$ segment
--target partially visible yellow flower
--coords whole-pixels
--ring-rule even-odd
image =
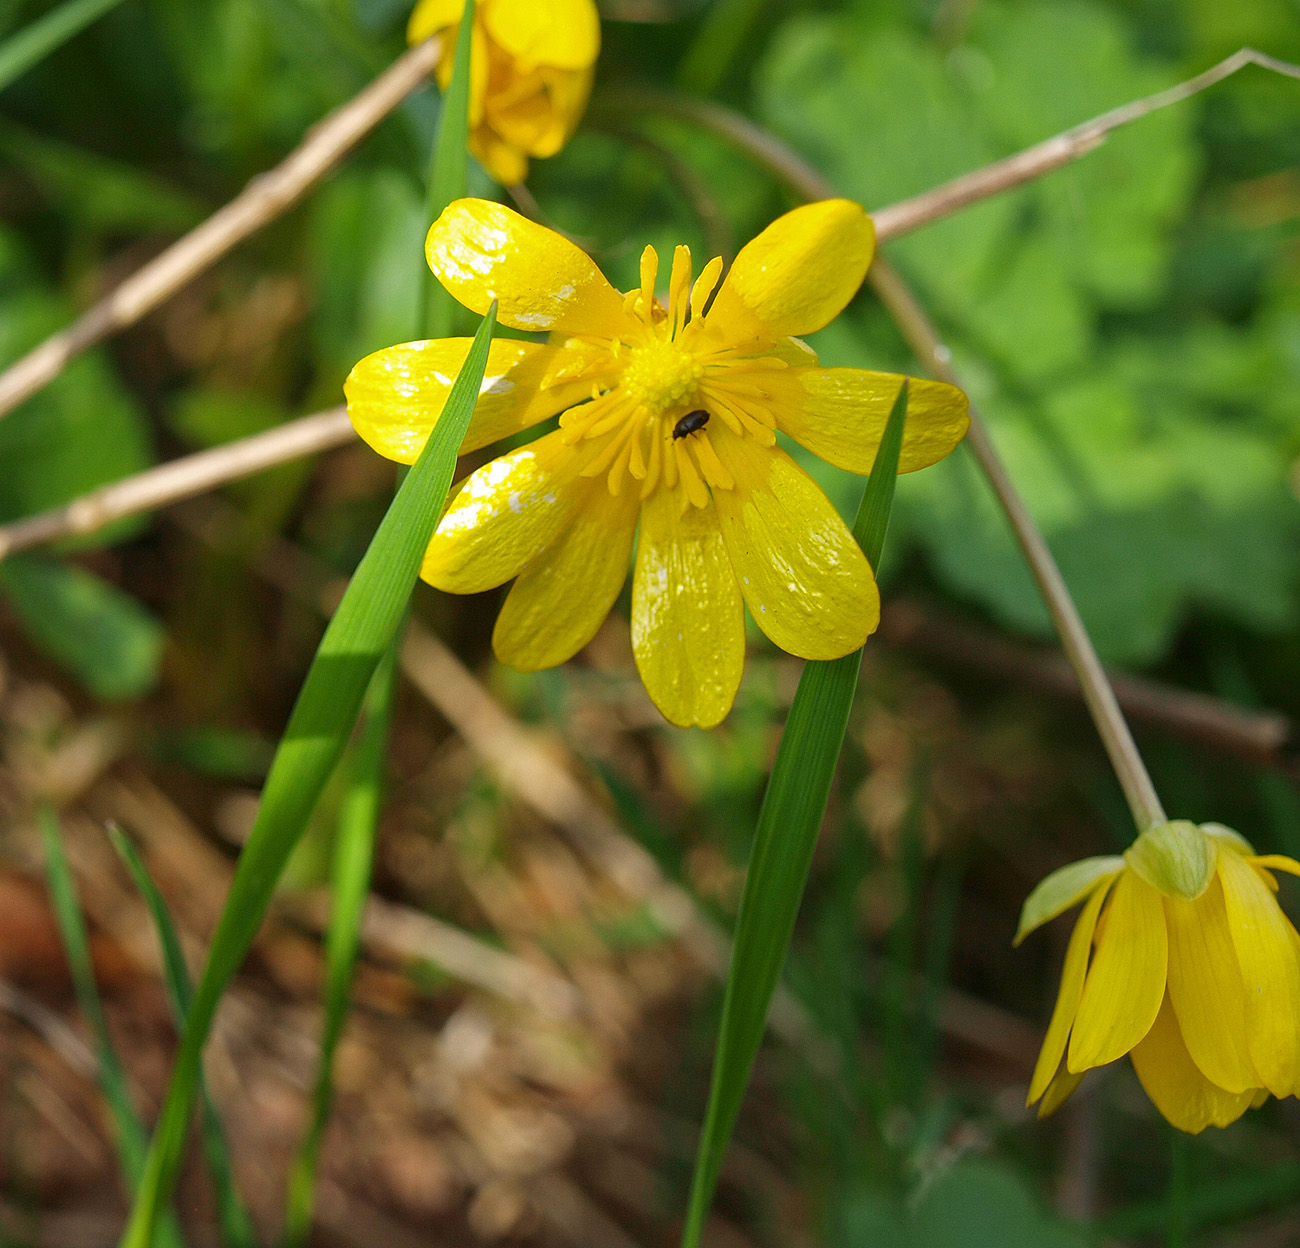
[[[477,0],[474,23],[469,104],[470,150],[498,182],[512,186],[527,178],[529,158],[555,156],[573,134],[586,107],[600,45],[599,17],[593,0]],[[408,41],[413,44],[438,33],[446,36],[436,72],[444,91],[450,81],[458,26],[465,0],[419,0],[408,24]]]
[[[1085,902],[1069,943],[1057,1002],[1030,1086],[1028,1104],[1041,1100],[1040,1117],[1050,1113],[1072,1093],[1086,1071],[1129,1054],[1141,1083],[1158,1110],[1178,1129],[1197,1134],[1209,1125],[1226,1126],[1269,1095],[1294,1096],[1300,1083],[1300,937],[1277,903],[1275,870],[1300,875],[1300,862],[1279,855],[1257,856],[1243,837],[1221,825],[1175,821],[1149,830],[1121,857],[1092,858],[1069,865],[1045,879],[1026,901],[1016,941],[1076,903]]]
[[[780,218],[741,251],[724,281],[720,257],[707,263],[696,281],[688,248],[675,249],[666,305],[655,297],[659,258],[649,246],[641,257],[641,287],[621,295],[568,240],[495,203],[465,199],[451,204],[430,230],[425,248],[432,269],[453,296],[480,315],[497,299],[499,322],[519,330],[550,331],[549,343],[494,340],[480,399],[462,449],[472,451],[559,414],[559,428],[483,466],[461,483],[428,548],[421,575],[437,587],[460,594],[484,591],[516,578],[492,634],[497,657],[520,670],[535,670],[565,662],[591,639],[622,590],[639,525],[631,601],[632,650],[647,691],[666,718],[679,725],[714,726],[730,711],[745,660],[744,606],[775,645],[807,659],[835,659],[860,647],[879,622],[879,600],[873,572],[847,527],[817,485],[776,442],[779,430],[831,463],[861,474],[870,470],[902,376],[844,368],[821,369],[813,351],[792,335],[819,330],[840,312],[860,286],[874,250],[874,227],[860,206],[840,199],[800,207]],[[470,345],[464,338],[402,344],[374,353],[355,366],[345,388],[356,430],[382,455],[411,463],[425,443]],[[966,432],[966,396],[944,383],[915,379],[911,384],[900,471],[919,469],[945,456]]]

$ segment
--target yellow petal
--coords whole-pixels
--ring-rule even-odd
[[[781,649],[807,659],[834,659],[860,648],[879,623],[879,597],[871,567],[847,527],[817,485],[783,450],[740,438],[723,428],[713,441],[716,452],[735,482],[734,489],[716,489],[714,496],[726,548],[749,610],[764,633]]]
[[[407,29],[408,43],[414,44],[422,41],[443,28],[459,21],[463,12],[464,0],[419,0],[411,14]]]
[[[1210,1082],[1192,1060],[1184,1041],[1174,1009],[1166,996],[1155,1021],[1144,1038],[1132,1049],[1131,1058],[1138,1077],[1153,1104],[1174,1127],[1191,1134],[1197,1134],[1210,1125],[1224,1127],[1236,1120],[1249,1108],[1256,1093],[1254,1088],[1236,1093],[1229,1092]]]
[[[503,324],[522,330],[615,336],[624,321],[623,300],[583,251],[557,233],[528,220],[503,205],[477,199],[461,199],[450,204],[432,226],[425,242],[429,265],[455,299],[479,314],[485,314],[494,297],[499,300],[498,317]]]
[[[1235,851],[1220,847],[1218,873],[1224,893],[1228,923],[1245,986],[1247,1040],[1251,1059],[1263,1085],[1276,1096],[1290,1095],[1300,1075],[1300,960],[1292,943],[1289,924],[1260,874]]]
[[[485,101],[485,112],[488,120],[501,139],[534,156],[545,157],[556,154],[574,133],[585,109],[593,79],[592,70],[548,70],[535,73],[535,89],[523,95],[518,89],[489,95]]]
[[[1168,992],[1188,1052],[1208,1080],[1233,1094],[1260,1087],[1260,1079],[1250,1060],[1245,1021],[1245,990],[1229,927],[1222,887],[1216,878],[1201,897],[1194,901],[1166,896],[1164,901],[1169,941]]]
[[[493,39],[527,66],[543,64],[572,69],[586,68],[596,60],[600,46],[599,17],[592,0],[493,0],[484,7],[484,22]]]
[[[502,138],[491,125],[484,123],[474,127],[470,135],[469,148],[471,153],[498,184],[505,186],[514,186],[523,183],[528,176],[529,164],[527,154],[518,147]]]
[[[1106,1064],[1128,1053],[1152,1026],[1165,993],[1168,945],[1160,894],[1131,871],[1122,872],[1113,890],[1095,956],[1086,979],[1068,1049],[1067,1065],[1072,1072]]]
[[[1072,1095],[1084,1078],[1084,1072],[1073,1073],[1061,1068],[1052,1080],[1045,1091],[1038,1109],[1038,1118],[1043,1119],[1051,1115]]]
[[[595,634],[617,598],[628,573],[639,502],[636,490],[624,488],[618,496],[611,496],[603,476],[575,487],[582,494],[569,528],[518,576],[501,610],[493,634],[493,649],[501,661],[519,670],[538,670],[565,662],[585,646]]]
[[[846,368],[800,368],[764,374],[761,383],[768,395],[768,405],[780,429],[825,461],[858,474],[871,472],[886,421],[904,378],[898,375]],[[967,397],[954,386],[923,379],[911,379],[899,472],[910,472],[930,465],[945,457],[964,436],[969,423]]]
[[[780,337],[810,333],[825,326],[849,303],[863,281],[874,252],[875,227],[861,206],[848,200],[834,199],[801,206],[777,219],[739,252],[705,319],[725,332],[732,326],[738,339],[758,335]]]
[[[1107,879],[1098,885],[1082,911],[1070,938],[1055,1006],[1033,1074],[1026,1104],[1032,1104],[1042,1096],[1056,1077],[1078,1006],[1099,911],[1112,882]]]
[[[1013,943],[1017,945],[1031,932],[1075,905],[1105,881],[1113,880],[1124,867],[1124,859],[1118,856],[1103,856],[1090,858],[1071,863],[1053,872],[1038,884],[1024,903],[1017,932]]]
[[[1294,859],[1283,855],[1261,855],[1263,856],[1247,857],[1247,862],[1251,865],[1273,871],[1280,871],[1294,875],[1300,876],[1300,863]]]
[[[344,386],[350,417],[360,436],[381,455],[402,463],[414,463],[441,414],[450,388],[468,353],[471,339],[459,338],[404,343],[368,355],[354,367]],[[547,376],[564,363],[560,348],[504,339],[492,340],[485,375],[461,452],[477,449],[536,424],[586,397],[591,384],[581,382],[540,389]]]
[[[420,576],[438,588],[454,593],[474,593],[495,587],[514,577],[555,540],[568,521],[582,493],[572,487],[583,461],[563,440],[558,430],[520,449],[491,461],[467,478],[446,511],[428,547]]]
[[[668,720],[680,726],[712,727],[721,721],[730,709],[743,672],[745,641],[742,602],[712,504],[700,509],[690,506],[680,512],[678,490],[658,489],[643,504],[632,593],[631,634],[637,666],[651,699]]]

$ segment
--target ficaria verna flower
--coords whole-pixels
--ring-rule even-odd
[[[1300,937],[1277,903],[1276,870],[1300,875],[1300,863],[1283,856],[1257,856],[1241,835],[1221,825],[1174,821],[1149,830],[1121,857],[1092,858],[1069,865],[1046,878],[1026,901],[1016,941],[1080,901],[1085,903],[1068,946],[1058,999],[1031,1082],[1028,1103],[1042,1099],[1040,1117],[1052,1111],[1076,1088],[1085,1071],[1129,1054],[1141,1083],[1156,1107],[1177,1129],[1196,1134],[1209,1125],[1226,1126],[1269,1095],[1294,1096],[1300,1079]]]
[[[454,297],[480,315],[497,299],[499,322],[519,330],[550,331],[548,343],[496,339],[463,452],[482,447],[559,414],[559,428],[478,468],[454,495],[426,553],[421,576],[441,589],[466,594],[494,588],[515,577],[492,634],[497,657],[520,670],[535,670],[565,662],[591,639],[621,591],[639,526],[631,601],[632,649],[645,686],[664,716],[678,725],[714,726],[728,713],[741,677],[745,650],[744,606],[775,645],[806,659],[834,659],[859,648],[878,623],[879,603],[873,572],[844,522],[815,483],[776,442],[780,430],[831,463],[860,474],[870,471],[889,411],[905,379],[898,375],[819,366],[815,353],[792,335],[819,330],[842,310],[862,282],[874,248],[874,227],[860,206],[840,199],[803,206],[778,219],[740,252],[722,284],[722,260],[712,259],[693,283],[689,249],[675,249],[666,306],[655,297],[658,259],[653,247],[643,251],[640,288],[620,295],[574,244],[498,204],[469,199],[451,204],[430,230],[425,247],[431,268]],[[388,458],[412,463],[424,444],[469,349],[468,338],[395,345],[361,360],[346,382],[349,411],[360,436]],[[968,426],[965,396],[950,385],[912,380],[900,470],[913,471],[945,456]]]
[[[590,93],[600,42],[599,17],[593,0],[478,0],[474,22],[469,103],[470,150],[498,182],[512,186],[527,178],[529,158],[554,156],[567,142],[579,123]],[[420,0],[408,23],[408,40],[413,44],[436,34],[452,35],[463,14],[464,0]],[[444,91],[450,82],[456,39],[446,36],[435,72]]]

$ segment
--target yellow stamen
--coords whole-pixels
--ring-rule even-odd
[[[723,267],[722,257],[714,257],[704,266],[691,294],[690,304],[691,314],[694,319],[699,317],[718,283]]]
[[[640,314],[646,325],[653,325],[654,294],[659,264],[657,253],[653,246],[648,245],[644,248],[640,261]]]
[[[707,431],[701,431],[691,439],[694,444],[692,448],[704,478],[711,487],[729,490],[735,487],[735,481],[720,460],[711,444]]]
[[[692,275],[692,263],[689,248],[680,244],[675,248],[669,290],[669,321],[672,326],[672,336],[679,335],[686,322],[687,311],[689,306],[688,299]]]
[[[710,496],[694,462],[683,444],[685,440],[673,444],[674,458],[679,468],[687,496],[691,504],[701,509],[708,505]]]
[[[652,422],[650,430],[650,455],[646,473],[641,492],[641,499],[644,500],[649,497],[658,483],[663,455],[664,432],[660,428],[657,422]]]

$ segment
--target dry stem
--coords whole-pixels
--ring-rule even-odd
[[[142,318],[245,239],[287,211],[414,90],[424,82],[436,64],[441,44],[435,37],[408,51],[377,79],[314,127],[297,149],[273,169],[255,178],[237,197],[120,284],[65,329],[55,334],[0,374],[0,418],[55,379],[72,358]]]

